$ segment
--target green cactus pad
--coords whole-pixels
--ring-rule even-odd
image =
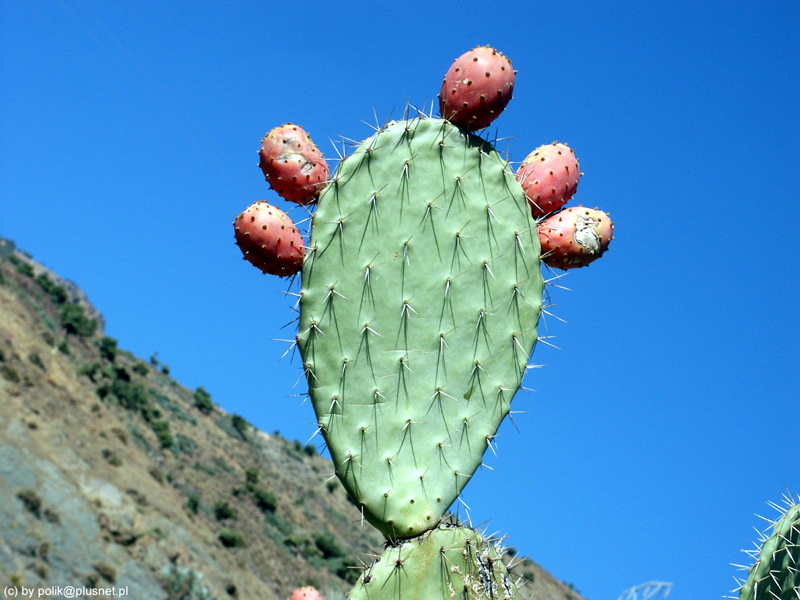
[[[349,600],[428,600],[432,599],[485,600],[510,600],[518,596],[517,587],[511,580],[498,548],[476,531],[463,527],[440,526],[418,538],[387,548],[373,564],[367,567],[349,595]]]
[[[478,468],[519,387],[537,337],[543,286],[537,230],[526,199],[510,168],[489,143],[439,119],[419,118],[390,124],[364,142],[340,164],[338,173],[320,197],[302,275],[301,312],[298,340],[313,404],[340,480],[370,522],[391,539],[412,537],[436,526]]]
[[[749,571],[748,577],[740,591],[740,600],[797,600],[800,596],[800,505],[791,503],[782,518],[772,525],[772,535],[765,537],[758,557]]]

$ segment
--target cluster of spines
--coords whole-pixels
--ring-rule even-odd
[[[379,555],[375,554],[373,562],[365,566],[360,578],[348,597],[349,600],[378,600],[404,598],[419,600],[426,598],[445,598],[467,600],[511,600],[521,597],[519,590],[523,580],[512,574],[513,560],[507,565],[504,559],[506,552],[502,539],[487,537],[483,531],[477,531],[463,524],[452,521],[442,524],[412,541],[389,542],[385,550]]]
[[[754,549],[744,551],[754,561],[751,566],[735,565],[748,572],[747,580],[739,580],[738,596],[729,596],[741,600],[800,600],[800,506],[790,494],[784,496],[784,506],[773,503],[768,504],[780,513],[776,520],[766,519],[769,523],[768,529],[760,534],[760,538]]]

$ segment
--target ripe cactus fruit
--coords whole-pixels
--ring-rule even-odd
[[[322,153],[302,127],[288,123],[272,130],[263,138],[260,153],[260,166],[266,179],[277,193],[287,200],[303,205],[313,202],[319,195],[330,176],[330,170]]]
[[[740,589],[739,600],[797,600],[800,596],[800,506],[787,496],[785,509],[776,506],[782,513],[781,518],[771,524],[772,535],[763,535],[761,548],[753,552],[756,561],[749,569],[747,579]]]
[[[523,162],[516,175],[531,205],[533,217],[537,219],[562,208],[572,197],[577,189],[581,174],[578,160],[575,156],[574,151],[565,144],[555,142],[542,146],[533,151]]]
[[[512,98],[516,73],[513,69],[510,60],[500,52],[488,46],[472,49],[455,60],[445,76],[439,97],[441,116],[468,131],[474,131],[486,127],[500,115]]]
[[[600,258],[607,249],[614,235],[614,225],[609,215],[599,210],[582,207],[572,207],[553,215],[538,224],[538,230],[542,253],[542,261],[549,266],[564,269],[583,267]]]
[[[323,600],[321,595],[318,590],[311,586],[306,586],[294,590],[289,600]]]
[[[236,242],[246,259],[265,273],[284,277],[294,275],[301,269],[305,252],[305,243],[291,218],[281,210],[263,201],[258,201],[250,206],[234,220]]]
[[[349,595],[349,600],[422,600],[458,598],[462,600],[510,600],[517,596],[517,587],[512,581],[502,560],[502,552],[499,546],[472,529],[458,526],[440,526],[417,539],[388,547],[376,561],[367,567]]]
[[[489,143],[441,119],[418,118],[392,123],[367,140],[341,163],[336,177],[323,192],[313,221],[312,236],[303,270],[298,343],[309,386],[309,392],[338,477],[367,519],[389,539],[413,537],[436,526],[480,465],[521,383],[537,334],[543,291],[536,226],[523,192],[509,166]]]

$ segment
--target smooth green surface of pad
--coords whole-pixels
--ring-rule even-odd
[[[370,522],[390,538],[409,538],[435,527],[477,469],[521,383],[536,338],[543,290],[537,229],[524,194],[509,167],[489,143],[442,120],[425,118],[393,123],[362,143],[341,165],[335,178],[320,197],[302,277],[300,332],[298,338],[313,404],[340,480]]]

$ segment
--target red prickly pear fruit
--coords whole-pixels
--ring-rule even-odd
[[[272,188],[285,199],[303,205],[308,204],[316,200],[330,178],[330,170],[322,153],[302,127],[288,123],[270,131],[262,140],[259,165]]]
[[[603,255],[613,238],[614,224],[609,215],[599,210],[577,207],[564,210],[547,218],[538,224],[538,233],[541,246],[541,259],[548,266],[563,269],[568,269],[586,266]]]
[[[486,127],[499,116],[512,98],[516,72],[512,69],[511,61],[500,52],[488,46],[472,49],[455,60],[445,76],[439,97],[440,105],[440,113],[443,118],[468,131],[475,131]]]
[[[516,174],[516,178],[522,187],[531,206],[533,218],[537,219],[561,209],[572,197],[576,192],[581,175],[579,162],[571,148],[565,144],[555,142],[539,147],[526,157]]]
[[[289,216],[281,210],[263,201],[258,201],[250,206],[234,220],[236,242],[248,261],[265,273],[286,277],[296,274],[301,269],[305,252],[305,243],[302,236]]]
[[[321,595],[314,587],[309,586],[296,589],[291,595],[290,600],[323,600]]]

